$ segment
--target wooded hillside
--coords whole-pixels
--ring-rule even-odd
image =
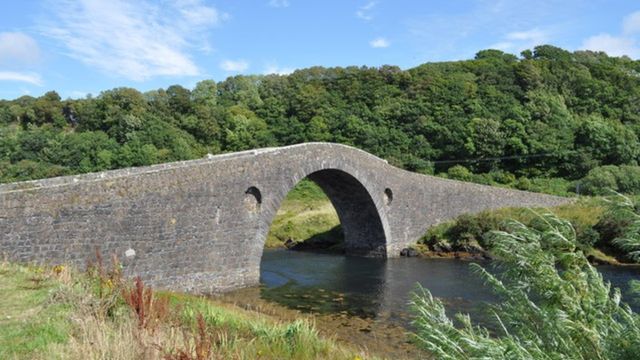
[[[546,44],[516,56],[495,50],[480,51],[473,60],[424,64],[406,71],[393,66],[332,68],[315,67],[296,71],[292,75],[236,76],[217,83],[211,80],[200,81],[192,91],[178,85],[143,93],[131,88],[118,88],[105,91],[92,98],[62,100],[54,90],[38,98],[26,96],[10,101],[0,101],[0,182],[7,182],[196,158],[208,154],[313,141],[331,141],[355,146],[384,158],[394,165],[422,173],[442,173],[454,178],[557,193],[576,191],[576,181],[585,177],[578,190],[596,194],[607,186],[628,192],[640,192],[640,172],[636,166],[640,156],[640,61],[587,51],[570,52]]]

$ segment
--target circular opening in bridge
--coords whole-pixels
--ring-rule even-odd
[[[388,206],[392,203],[393,199],[393,193],[391,189],[390,188],[386,188],[384,191],[384,204]]]
[[[262,196],[260,191],[257,187],[251,186],[245,191],[244,204],[246,209],[250,212],[254,213],[259,211],[262,201]]]

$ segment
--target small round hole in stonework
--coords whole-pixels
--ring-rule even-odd
[[[384,191],[384,201],[385,205],[389,205],[392,203],[393,199],[393,193],[390,188],[386,188]]]
[[[251,186],[245,191],[244,204],[246,209],[250,212],[254,213],[259,211],[261,206],[262,198],[261,192],[257,187]]]

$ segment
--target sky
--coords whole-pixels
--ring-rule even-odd
[[[190,88],[203,79],[223,80],[236,74],[287,74],[297,69],[315,66],[365,66],[396,65],[406,69],[428,62],[470,59],[480,50],[492,48],[515,54],[541,44],[550,44],[570,50],[586,49],[604,51],[611,55],[640,59],[640,0],[549,0],[527,1],[505,0],[362,0],[174,0],[0,0],[0,99],[13,99],[24,95],[39,96],[50,90],[56,90],[63,99],[99,95],[100,91],[125,86],[147,91],[177,84]]]

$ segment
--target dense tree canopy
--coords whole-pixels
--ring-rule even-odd
[[[392,66],[331,68],[315,67],[296,71],[291,75],[235,76],[218,83],[211,80],[200,81],[192,91],[179,85],[142,93],[132,88],[118,88],[102,92],[96,97],[62,100],[54,90],[38,98],[24,96],[11,101],[0,101],[0,181],[5,182],[142,165],[200,157],[208,153],[228,152],[260,147],[284,145],[308,141],[333,141],[355,146],[380,156],[405,169],[426,173],[448,173],[481,182],[500,183],[525,188],[549,178],[564,179],[564,188],[601,166],[636,166],[640,157],[640,61],[588,51],[569,52],[547,44],[522,53],[519,57],[496,50],[481,50],[473,60],[424,64],[408,70]]]

